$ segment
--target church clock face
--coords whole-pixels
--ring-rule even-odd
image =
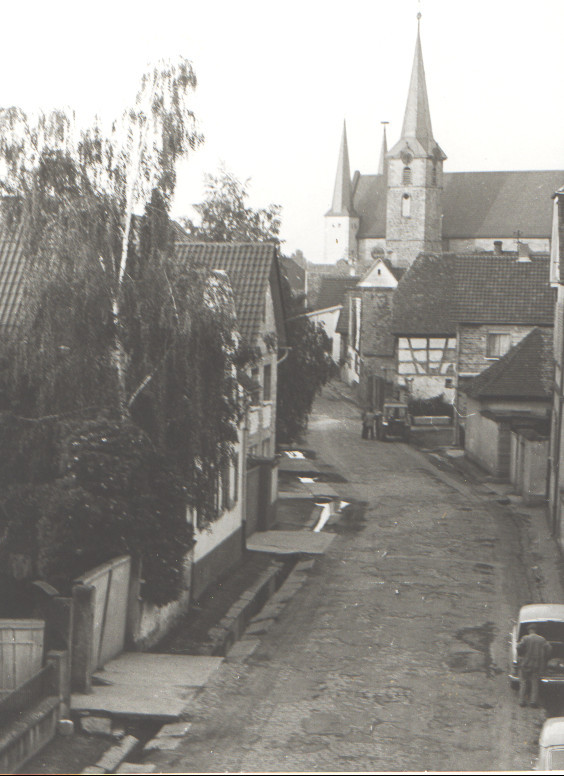
[[[410,165],[413,160],[413,156],[409,151],[405,150],[404,150],[401,155],[402,162],[406,165]]]

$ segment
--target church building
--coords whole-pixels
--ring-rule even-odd
[[[517,171],[443,172],[447,156],[434,137],[428,100],[419,28],[401,136],[397,143],[388,151],[385,131],[378,174],[361,174],[357,170],[351,180],[346,127],[343,131],[332,205],[325,217],[325,249],[324,262],[332,264],[344,259],[352,265],[366,266],[379,257],[388,259],[394,267],[409,267],[421,252],[462,252],[493,251],[496,242],[506,249],[514,248],[516,240],[526,242],[532,252],[549,252],[551,230],[551,196],[564,184],[564,171]]]

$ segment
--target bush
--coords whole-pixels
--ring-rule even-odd
[[[74,578],[117,555],[128,554],[141,559],[145,583],[143,593],[145,599],[157,604],[164,604],[176,599],[181,591],[184,556],[193,544],[192,526],[186,522],[187,495],[179,477],[170,467],[146,434],[131,422],[98,417],[61,424],[59,436],[53,442],[52,453],[58,465],[59,476],[42,484],[21,483],[5,491],[0,499],[0,530],[5,534],[1,554],[25,550],[31,557],[36,574],[67,594]]]
[[[451,403],[445,401],[444,394],[439,395],[428,399],[413,398],[408,401],[409,412],[413,416],[444,416],[453,417],[453,407]]]

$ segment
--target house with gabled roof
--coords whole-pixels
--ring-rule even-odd
[[[517,487],[524,487],[524,495],[530,500],[534,495],[544,499],[546,492],[548,442],[553,381],[553,337],[551,328],[534,328],[505,354],[477,376],[466,381],[463,390],[465,398],[465,425],[464,446],[467,456],[497,477],[510,478]]]
[[[479,254],[423,254],[412,265],[402,279],[395,294],[391,329],[397,341],[397,382],[415,396],[425,398],[442,394],[452,402],[458,390],[457,409],[458,426],[463,427],[466,413],[463,390],[465,381],[479,374],[507,352],[537,326],[552,328],[555,295],[549,281],[549,256],[531,254],[522,246],[519,252],[498,251]]]
[[[225,272],[232,288],[239,332],[253,359],[240,377],[240,383],[247,392],[248,404],[242,436],[243,459],[239,464],[239,471],[244,474],[239,494],[244,505],[242,515],[231,515],[228,528],[213,524],[212,531],[218,534],[215,540],[208,530],[205,537],[197,536],[202,549],[213,546],[206,554],[206,578],[216,564],[224,565],[227,557],[239,557],[246,536],[269,527],[274,515],[274,503],[277,497],[277,461],[275,453],[277,382],[277,366],[279,355],[286,347],[285,327],[277,243],[211,243],[177,242],[175,248],[177,258],[192,265]],[[198,559],[198,540],[195,547],[195,564]]]

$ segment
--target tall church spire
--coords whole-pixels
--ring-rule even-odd
[[[447,157],[434,139],[432,129],[421,43],[419,22],[420,14],[418,14],[418,29],[410,83],[402,130],[401,139],[391,150],[390,155],[396,155],[407,148],[415,157],[428,156],[445,159]]]
[[[382,122],[383,128],[383,134],[381,150],[378,170],[378,174],[381,175],[385,174],[386,170],[386,158],[388,151],[387,144],[387,140],[386,125],[388,124],[387,120]]]
[[[352,196],[352,191],[348,150],[346,127],[346,122],[344,122],[342,138],[337,169],[332,205],[331,209],[327,215],[353,215]]]

